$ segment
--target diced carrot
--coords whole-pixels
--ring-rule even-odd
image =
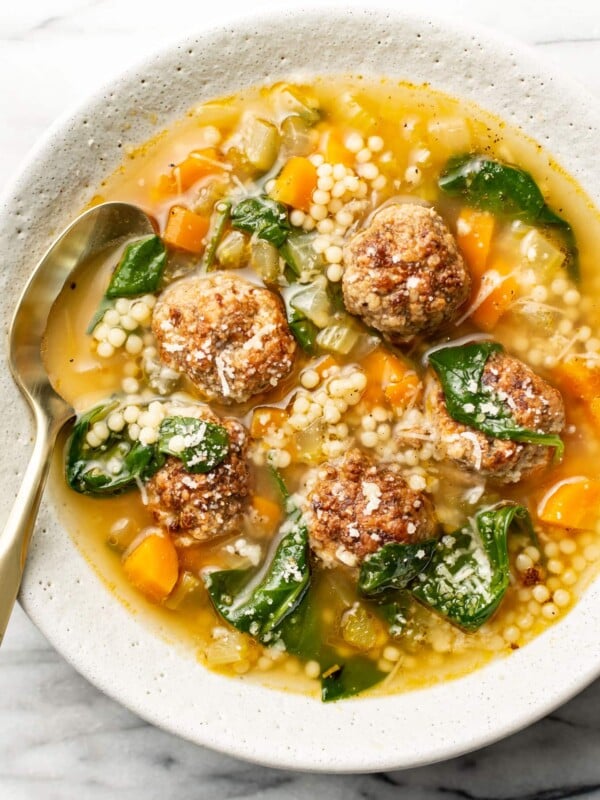
[[[515,278],[511,276],[504,279],[497,288],[492,291],[470,316],[471,321],[478,327],[484,331],[489,332],[493,330],[498,322],[518,295],[519,291],[519,285]]]
[[[128,555],[123,564],[124,572],[131,584],[149,599],[155,602],[161,602],[169,595],[178,579],[179,564],[176,550],[170,538],[159,534],[150,534]]]
[[[268,498],[259,495],[255,495],[252,500],[252,507],[267,529],[273,530],[282,519],[283,513],[281,505]]]
[[[569,479],[557,483],[542,500],[538,508],[538,516],[541,521],[560,527],[581,530],[590,530],[595,528],[599,518],[600,492],[600,481],[584,478]]]
[[[385,387],[384,392],[386,398],[392,407],[397,410],[403,410],[415,404],[419,398],[422,390],[422,384],[416,372],[408,369],[399,381],[390,383]]]
[[[592,424],[600,428],[600,367],[590,367],[580,358],[571,358],[557,365],[553,371],[553,376],[559,388],[567,396],[571,402],[582,406]]]
[[[161,175],[156,186],[155,195],[162,197],[180,194],[184,192],[200,179],[219,172],[223,171],[218,151],[213,147],[193,151],[182,161],[174,166],[169,174]]]
[[[353,163],[355,156],[345,147],[340,133],[337,129],[329,128],[322,136],[320,142],[320,150],[326,161],[332,164],[341,163],[349,167]]]
[[[265,436],[268,432],[277,430],[283,427],[288,419],[288,414],[284,409],[273,407],[260,407],[254,410],[250,427],[250,433],[251,437],[257,439]]]
[[[273,199],[304,211],[308,211],[312,202],[312,194],[317,186],[317,171],[315,166],[308,158],[300,156],[293,156],[288,160],[275,180],[275,184],[270,194]]]
[[[375,405],[386,400],[395,408],[405,408],[416,401],[421,390],[421,382],[417,374],[407,362],[382,348],[378,348],[366,356],[362,363],[367,376],[367,387],[362,398],[371,404]]]
[[[175,206],[170,209],[166,227],[163,236],[164,242],[175,248],[198,254],[204,250],[204,240],[209,228],[209,219],[194,213],[181,206]]]
[[[491,213],[479,211],[465,206],[461,211],[457,220],[457,231],[456,236],[459,247],[475,281],[481,278],[486,269],[495,223],[494,217]]]

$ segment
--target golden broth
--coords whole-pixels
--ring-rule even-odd
[[[576,290],[559,268],[520,283],[520,295],[494,327],[492,336],[546,379],[556,381],[556,370],[569,355],[593,360],[600,347],[600,275],[595,268],[595,247],[600,238],[600,217],[583,192],[538,144],[472,105],[442,95],[427,87],[382,80],[327,78],[297,90],[314,96],[322,113],[314,137],[313,152],[329,128],[383,138],[384,146],[370,155],[387,182],[368,196],[376,205],[403,194],[434,203],[454,231],[461,205],[457,201],[439,197],[437,178],[448,157],[459,151],[483,152],[531,172],[551,206],[573,226],[580,252],[582,278]],[[461,675],[528,642],[567,612],[595,571],[600,551],[600,531],[577,531],[537,525],[541,555],[531,563],[544,561],[545,579],[537,586],[527,585],[522,568],[533,545],[516,536],[510,539],[512,580],[499,610],[477,633],[465,633],[423,608],[417,608],[412,634],[391,640],[377,621],[372,621],[377,639],[367,653],[388,676],[374,692],[397,692]],[[211,180],[201,179],[183,191],[164,191],[164,178],[194,150],[238,142],[237,133],[250,113],[279,125],[290,112],[279,87],[254,89],[192,109],[185,118],[143,146],[130,151],[124,164],[103,182],[95,202],[118,200],[136,203],[154,217],[163,233],[172,205],[198,207]],[[117,347],[107,358],[99,355],[94,337],[84,335],[120,254],[112,252],[76,277],[53,309],[47,329],[46,362],[55,387],[81,412],[113,394],[130,396],[130,402],[160,398],[156,391],[144,389],[138,355]],[[152,520],[137,491],[102,500],[77,494],[64,485],[62,453],[54,464],[52,486],[75,541],[107,583],[133,610],[146,601],[125,582],[118,561]],[[235,634],[243,652],[237,661],[220,663],[215,651],[215,629],[226,625],[213,609],[204,587],[199,586],[155,611],[161,632],[173,641],[192,645],[199,659],[216,669],[261,680],[273,686],[316,693],[314,668],[306,669],[295,657],[263,648],[248,637]],[[549,485],[573,475],[596,475],[600,442],[579,395],[563,387],[567,416],[565,458],[541,480],[481,491],[487,503],[503,498],[522,502],[533,514]],[[383,441],[373,448],[363,444],[364,416],[371,413],[359,403],[343,417],[361,447],[371,453],[396,447],[407,474],[423,476],[445,531],[460,526],[476,507],[464,503],[465,480],[441,465],[408,454],[410,448]],[[316,574],[317,591],[329,616],[331,642],[343,653],[352,650],[340,632],[339,619],[359,598],[344,570]],[[197,576],[203,568],[248,566],[229,538],[178,548],[181,570]],[[276,497],[265,467],[266,452],[293,446],[268,434],[253,443],[251,475],[255,492],[275,503]],[[503,223],[495,232],[489,259],[510,259],[524,234]],[[301,356],[290,379],[256,404],[285,408],[298,388],[298,376],[310,360]],[[240,534],[267,555],[275,527],[249,525]],[[280,464],[292,489],[299,486],[306,466],[328,459],[303,455],[304,463]],[[188,272],[197,258],[172,254],[168,270],[171,278]],[[433,336],[426,342],[418,340],[406,352],[417,364],[426,347],[437,341]],[[251,424],[251,403],[225,411]],[[457,338],[477,330],[469,318],[455,328]],[[255,177],[259,186],[274,176],[283,163],[279,158],[266,175]],[[396,423],[393,410],[386,408],[379,427]],[[140,326],[145,349],[152,346],[147,327]],[[337,359],[348,370],[357,359],[350,356]],[[138,390],[126,390],[123,380],[138,381]],[[193,394],[191,384],[183,382],[177,390]],[[477,476],[467,480],[478,486]],[[243,275],[258,280],[244,269]]]

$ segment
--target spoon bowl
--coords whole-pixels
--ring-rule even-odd
[[[49,313],[53,304],[75,270],[95,256],[114,248],[128,239],[154,233],[151,219],[140,209],[128,203],[108,202],[94,207],[83,213],[61,233],[38,263],[22,293],[9,330],[9,365],[15,381],[30,406],[35,422],[34,448],[18,494],[0,538],[0,644],[3,638],[20,585],[30,539],[48,472],[52,452],[59,430],[74,414],[74,410],[53,387],[47,373],[43,357],[43,340]]]

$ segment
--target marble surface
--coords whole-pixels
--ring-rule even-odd
[[[160,800],[176,798],[267,798],[377,799],[404,797],[416,800],[452,799],[555,800],[562,798],[600,798],[600,681],[550,716],[526,730],[484,750],[445,763],[399,773],[356,776],[317,776],[279,771],[250,765],[184,742],[145,723],[86,683],[51,647],[17,607],[0,653],[0,799],[5,800],[100,800]],[[5,183],[28,149],[52,120],[93,89],[155,48],[204,24],[213,24],[240,13],[245,4],[232,1],[209,11],[201,0],[125,0],[24,0],[3,4],[0,13],[0,181]],[[600,8],[596,1],[503,0],[501,4],[471,0],[419,0],[419,12],[460,16],[497,28],[536,46],[541,55],[600,95]],[[267,0],[254,0],[253,9],[275,10],[281,4]]]

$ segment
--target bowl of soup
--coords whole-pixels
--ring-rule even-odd
[[[600,293],[594,253],[600,233],[593,135],[598,111],[579,89],[546,72],[528,52],[488,35],[391,12],[323,13],[293,12],[199,34],[136,68],[53,128],[3,199],[2,234],[9,263],[3,274],[2,313],[6,321],[38,253],[83,208],[114,200],[139,204],[155,223],[153,235],[119,242],[73,275],[49,315],[43,351],[51,381],[77,412],[60,441],[20,595],[25,609],[58,649],[96,685],[147,719],[195,742],[270,765],[340,772],[400,768],[446,758],[493,741],[542,716],[600,672],[600,651],[593,633],[599,617]],[[5,375],[5,498],[16,490],[30,435],[28,414]],[[335,47],[325,46],[330,27],[337,30]]]

